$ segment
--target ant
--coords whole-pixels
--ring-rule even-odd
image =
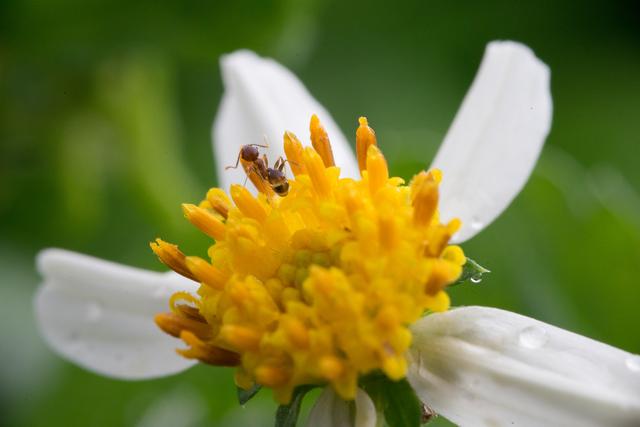
[[[256,173],[258,177],[269,184],[275,193],[282,197],[288,195],[289,184],[284,172],[284,166],[287,161],[281,157],[278,158],[273,168],[269,168],[267,156],[263,155],[261,159],[258,147],[269,148],[265,145],[253,144],[248,144],[242,146],[238,154],[237,160],[235,166],[228,166],[224,169],[236,169],[242,159],[247,175],[252,171]]]
[[[287,161],[280,156],[276,161],[273,168],[267,168],[267,180],[271,186],[271,187],[279,196],[283,197],[287,195],[289,190],[289,183],[285,175],[284,170],[284,166]],[[266,163],[266,156],[264,159]]]

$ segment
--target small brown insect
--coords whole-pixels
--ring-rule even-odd
[[[245,161],[245,162],[254,163],[257,161],[262,161],[259,158],[260,153],[257,147],[268,148],[268,145],[251,144],[247,144],[242,146],[238,154],[237,160],[235,166],[229,166],[225,167],[225,170],[230,169],[236,169],[239,164],[241,159]]]
[[[273,168],[267,168],[266,178],[271,187],[279,196],[283,197],[287,195],[289,190],[289,184],[284,172],[284,168],[286,160],[281,157],[279,157],[276,161]]]
[[[437,413],[428,405],[426,403],[422,402],[421,409],[422,409],[421,420],[421,424],[425,424],[433,420],[438,417]]]
[[[242,146],[239,152],[235,166],[228,166],[224,169],[233,169],[237,168],[241,160],[248,176],[252,176],[252,181],[257,187],[259,183],[254,180],[255,176],[270,186],[275,193],[282,197],[288,195],[289,184],[284,171],[284,166],[287,161],[281,157],[278,158],[273,168],[269,167],[266,155],[261,156],[257,147],[269,148],[265,145],[253,144],[248,144]]]

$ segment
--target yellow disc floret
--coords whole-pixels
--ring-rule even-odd
[[[199,205],[183,205],[186,218],[215,241],[208,251],[209,260],[186,256],[175,246],[159,240],[151,246],[162,261],[177,272],[201,283],[197,298],[180,293],[171,298],[172,313],[158,315],[156,321],[163,330],[183,340],[189,348],[178,351],[184,356],[219,365],[237,366],[236,383],[245,389],[257,384],[273,388],[277,401],[287,403],[295,386],[306,384],[330,384],[343,399],[354,399],[359,376],[379,370],[392,379],[404,378],[407,368],[406,354],[412,339],[408,326],[428,311],[445,311],[450,305],[445,288],[459,277],[466,258],[460,248],[447,243],[460,226],[458,219],[442,225],[437,213],[440,171],[420,172],[407,186],[402,179],[389,176],[386,160],[377,146],[375,135],[363,117],[356,138],[361,180],[340,178],[325,130],[314,115],[310,124],[313,147],[304,147],[290,131],[284,134],[284,151],[295,177],[289,180],[289,193],[283,198],[268,190],[254,196],[242,185],[232,185],[229,196],[215,187]],[[256,180],[261,178],[260,170],[244,163],[245,170]]]

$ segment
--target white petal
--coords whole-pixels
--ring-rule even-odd
[[[466,307],[428,316],[413,325],[414,343],[410,353],[412,361],[408,378],[420,398],[436,411],[452,421],[463,426],[623,426],[640,425],[640,358],[616,348],[518,314],[492,308]]]
[[[265,144],[265,136],[268,142],[269,148],[264,150],[271,164],[280,156],[284,156],[283,147],[283,135],[286,130],[294,132],[304,145],[310,145],[309,132],[309,122],[312,114],[317,114],[327,131],[332,144],[336,165],[341,168],[341,176],[356,178],[359,174],[356,160],[347,140],[329,114],[311,95],[293,73],[272,59],[262,58],[250,51],[242,50],[221,57],[221,66],[225,92],[219,108],[213,128],[214,151],[216,156],[219,182],[222,188],[227,189],[233,183],[242,183],[246,180],[242,168],[225,170],[225,166],[234,166],[241,146],[247,144]]]
[[[311,410],[307,422],[307,427],[374,427],[376,424],[377,416],[374,404],[366,392],[360,389],[357,390],[355,402],[355,421],[351,415],[349,404],[350,403],[342,399],[335,393],[331,387],[325,387],[314,406]]]
[[[431,166],[442,169],[444,175],[441,190],[440,210],[443,219],[460,218],[463,222],[462,228],[453,239],[457,242],[465,241],[487,226],[505,210],[527,181],[535,165],[551,125],[552,105],[549,84],[550,75],[548,67],[537,58],[530,49],[519,43],[506,41],[489,43],[478,72]]]
[[[332,387],[325,387],[315,403],[309,414],[307,422],[307,427],[351,427],[350,417],[348,403],[340,398],[333,390]]]
[[[377,418],[377,413],[373,402],[367,393],[361,389],[358,388],[355,401],[356,410],[355,417],[355,427],[372,427],[376,426]]]
[[[44,279],[35,297],[35,312],[40,331],[51,347],[65,358],[89,370],[111,377],[126,379],[141,379],[169,375],[186,369],[195,363],[176,354],[175,350],[181,342],[160,331],[153,319],[155,314],[168,311],[169,296],[180,290],[194,292],[198,288],[195,283],[174,273],[160,273],[142,270],[59,249],[48,249],[39,253],[37,266]]]

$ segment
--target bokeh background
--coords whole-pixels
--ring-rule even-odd
[[[243,409],[236,404],[231,372],[202,366],[172,378],[131,383],[102,378],[61,360],[43,344],[34,325],[31,300],[39,280],[33,260],[39,249],[55,245],[136,266],[161,270],[147,243],[157,235],[185,243],[188,250],[205,243],[182,217],[180,202],[197,201],[216,180],[209,133],[222,91],[217,59],[223,53],[244,47],[275,58],[294,70],[313,94],[328,108],[347,135],[354,135],[358,115],[368,115],[394,173],[406,178],[427,167],[476,71],[487,41],[509,38],[527,43],[551,67],[554,110],[553,129],[533,177],[515,203],[488,229],[464,246],[466,252],[493,271],[481,284],[460,286],[451,291],[454,304],[482,304],[516,311],[606,342],[632,352],[640,353],[640,9],[636,1],[547,1],[409,2],[281,1],[173,2],[106,0],[2,0],[0,12],[0,426],[194,426],[271,425],[275,405],[266,391]]]

